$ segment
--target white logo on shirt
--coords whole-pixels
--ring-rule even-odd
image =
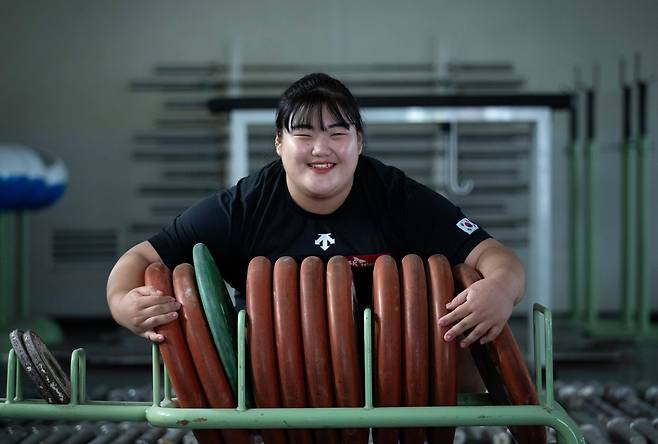
[[[317,235],[319,236],[315,241],[315,245],[319,245],[322,250],[326,251],[331,243],[331,245],[335,244],[335,239],[331,237],[331,233],[323,233],[325,234],[321,234]]]
[[[479,228],[476,224],[472,222],[468,219],[467,218],[463,218],[455,225],[463,231],[470,235],[471,234]]]

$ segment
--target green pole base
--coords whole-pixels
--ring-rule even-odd
[[[55,345],[61,343],[64,337],[62,330],[58,324],[53,320],[49,318],[35,318],[31,319],[19,319],[11,321],[5,325],[0,325],[0,350],[4,353],[11,348],[9,337],[9,333],[15,329],[26,330],[31,330],[37,333],[46,345]]]
[[[586,325],[585,330],[590,336],[602,339],[635,340],[641,342],[654,342],[658,343],[658,326],[653,326],[650,328],[643,328],[639,325],[629,326],[622,320],[604,320],[598,319],[595,325]]]

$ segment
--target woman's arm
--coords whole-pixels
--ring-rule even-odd
[[[144,273],[149,264],[156,262],[162,262],[160,256],[147,240],[136,245],[123,254],[113,268],[108,278],[107,287],[107,301],[112,315],[116,322],[138,335],[155,342],[162,342],[165,338],[153,330],[159,326],[176,319],[178,315],[177,311],[180,305],[171,295],[165,295],[149,286],[144,286]]]
[[[466,347],[478,340],[483,344],[491,341],[496,338],[511,315],[513,307],[522,299],[525,289],[525,272],[523,266],[516,256],[499,242],[493,239],[486,239],[478,244],[467,256],[465,263],[475,268],[482,274],[484,278],[458,294],[446,307],[452,311],[439,320],[440,325],[445,326],[452,325],[443,338],[447,341],[452,340],[469,329],[473,329],[460,343],[460,347]]]

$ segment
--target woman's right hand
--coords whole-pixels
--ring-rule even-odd
[[[165,339],[162,334],[156,333],[155,329],[177,318],[180,305],[172,295],[165,295],[151,287],[144,285],[144,276],[146,268],[152,263],[162,262],[161,258],[147,240],[136,245],[123,254],[113,268],[108,278],[107,289],[107,300],[110,311],[116,322],[127,328],[134,333],[151,341],[159,343]]]
[[[127,328],[134,333],[156,343],[164,342],[164,336],[156,332],[156,328],[174,320],[179,316],[177,311],[180,307],[180,303],[173,297],[169,295],[165,295],[160,291],[148,286],[142,286],[133,289],[124,295],[116,306],[113,312],[116,321],[121,325]]]

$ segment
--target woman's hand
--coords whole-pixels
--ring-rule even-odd
[[[443,337],[446,342],[453,340],[460,335],[470,331],[460,342],[460,346],[464,348],[479,340],[482,345],[495,339],[502,330],[510,316],[514,305],[514,300],[509,295],[509,290],[505,284],[493,278],[485,278],[474,283],[455,297],[446,307],[452,311],[439,319],[439,325],[445,327],[452,325]]]
[[[134,333],[156,343],[164,342],[164,336],[159,334],[154,330],[158,327],[174,320],[178,317],[177,311],[180,307],[180,303],[170,296],[161,294],[163,293],[149,286],[142,286],[134,289],[125,294],[114,306],[113,315],[116,321],[121,325],[127,328]]]
[[[107,300],[110,311],[116,322],[138,335],[157,343],[164,341],[164,336],[155,332],[155,328],[165,324],[177,318],[180,305],[171,295],[164,295],[150,286],[144,286],[144,276],[146,268],[152,263],[161,262],[161,258],[147,240],[136,245],[122,255],[115,265],[108,278],[107,289]]]
[[[459,294],[446,306],[451,312],[439,319],[439,325],[445,327],[452,326],[444,336],[444,341],[450,341],[462,334],[469,332],[460,343],[460,347],[467,347],[478,340],[483,344],[493,341],[501,332],[510,316],[514,306],[522,299],[525,289],[525,274],[523,266],[513,253],[497,241],[490,238],[479,243],[469,254],[464,262],[479,271],[484,278],[475,282]]]

